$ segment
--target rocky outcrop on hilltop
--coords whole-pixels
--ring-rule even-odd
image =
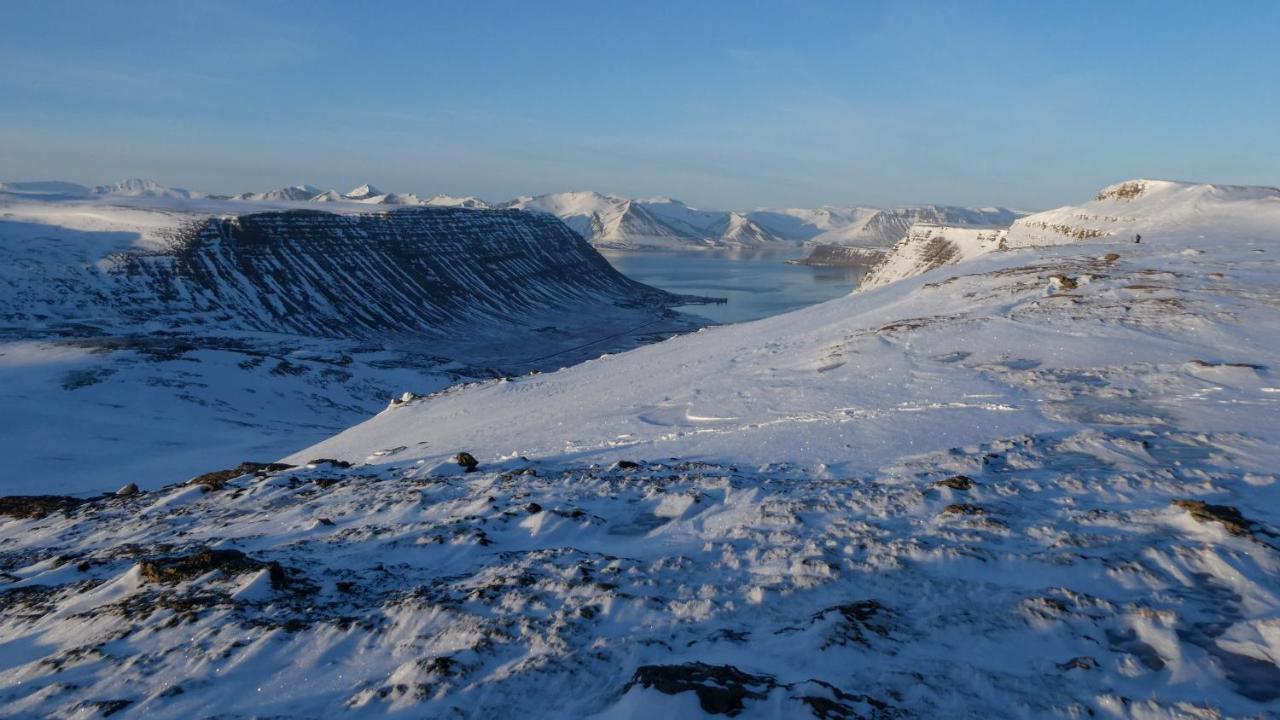
[[[984,228],[952,227],[920,223],[913,226],[902,240],[886,253],[864,278],[859,288],[868,289],[876,287],[1001,248],[1009,232],[1004,228]]]

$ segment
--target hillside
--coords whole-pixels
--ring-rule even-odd
[[[1280,386],[1275,375],[1280,353],[1280,204],[1268,190],[1176,185],[1053,212],[1059,217],[1118,213],[1111,235],[1025,247],[1042,218],[1009,232],[1008,251],[990,252],[790,314],[690,334],[545,374],[477,383],[407,400],[272,467],[247,467],[128,497],[1,501],[0,566],[8,581],[0,639],[16,650],[0,675],[0,700],[10,712],[35,716],[119,708],[153,717],[191,717],[215,699],[226,716],[437,716],[682,717],[1267,717],[1280,701],[1280,561]],[[460,467],[459,452],[472,454],[479,467]],[[1139,245],[1124,234],[1144,227]]]
[[[103,492],[132,481],[150,488],[192,476],[211,465],[276,454],[322,438],[378,411],[406,390],[431,391],[462,381],[554,368],[696,328],[703,323],[668,309],[689,300],[626,279],[571,230],[549,216],[514,212],[422,207],[352,214],[296,210],[207,218],[198,209],[229,206],[223,201],[196,200],[181,211],[117,205],[121,201],[44,202],[25,199],[0,204],[0,398],[6,408],[0,451],[39,471],[42,488],[63,492]]]
[[[860,290],[870,289],[920,274],[944,265],[953,264],[1004,248],[1009,230],[1002,228],[951,227],[917,222],[900,241],[880,257],[859,286]]]
[[[1081,206],[1060,208],[1022,218],[1011,226],[1008,243],[1011,248],[1076,242],[1091,239],[1130,242],[1142,235],[1144,241],[1196,239],[1227,234],[1237,237],[1272,239],[1280,213],[1280,189],[1270,187],[1236,186],[1139,179],[1116,184],[1103,189],[1095,199]]]
[[[884,249],[853,246],[829,245],[818,245],[813,247],[809,255],[801,259],[789,260],[790,264],[806,265],[816,267],[860,267],[869,268],[881,263],[888,251]]]
[[[926,205],[913,207],[884,209],[860,208],[843,214],[844,222],[838,223],[809,238],[810,253],[800,264],[823,266],[871,267],[882,259],[888,249],[900,244],[920,226],[929,226],[963,228],[997,228],[1007,226],[1022,214],[1002,208],[966,208],[947,206]]]
[[[1280,226],[1280,188],[1199,184],[1141,179],[1115,184],[1100,191],[1095,199],[1081,206],[1065,207],[1019,218],[1007,230],[997,227],[952,227],[930,223],[916,224],[868,274],[859,288],[869,289],[984,254],[1008,249],[1094,241],[1104,243],[1165,242],[1201,241],[1214,236],[1269,240],[1274,239]]]

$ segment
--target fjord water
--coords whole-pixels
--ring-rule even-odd
[[[848,294],[856,287],[865,273],[863,268],[813,267],[787,264],[786,260],[802,256],[804,251],[798,249],[784,252],[771,251],[633,252],[602,251],[606,258],[622,273],[638,281],[675,293],[727,298],[726,304],[686,306],[678,309],[722,323],[743,322],[779,314]]]

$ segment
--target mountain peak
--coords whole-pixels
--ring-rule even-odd
[[[363,199],[386,194],[381,190],[371,184],[366,183],[346,193],[345,197],[351,199]]]
[[[126,197],[153,197],[192,198],[197,196],[184,188],[170,188],[152,180],[135,178],[118,181],[108,185],[101,185],[94,188],[93,193],[101,195],[110,195]]]

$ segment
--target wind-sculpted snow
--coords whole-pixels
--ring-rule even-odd
[[[467,475],[417,466],[389,447],[381,463],[345,469],[327,462],[62,507],[0,505],[31,517],[8,520],[0,547],[0,641],[6,649],[0,693],[8,717],[68,716],[119,707],[136,717],[299,717],[366,717],[399,711],[418,717],[693,717],[704,712],[759,717],[1119,716],[1130,717],[1242,716],[1263,712],[1280,697],[1275,640],[1280,544],[1274,476],[1254,475],[1237,460],[1257,456],[1259,441],[1244,434],[1114,428],[1015,436],[969,447],[908,457],[871,473],[823,479],[795,466],[746,467],[662,460],[625,468],[569,466],[511,457]],[[1244,525],[1229,525],[1186,504],[1193,498],[1239,503]]]

